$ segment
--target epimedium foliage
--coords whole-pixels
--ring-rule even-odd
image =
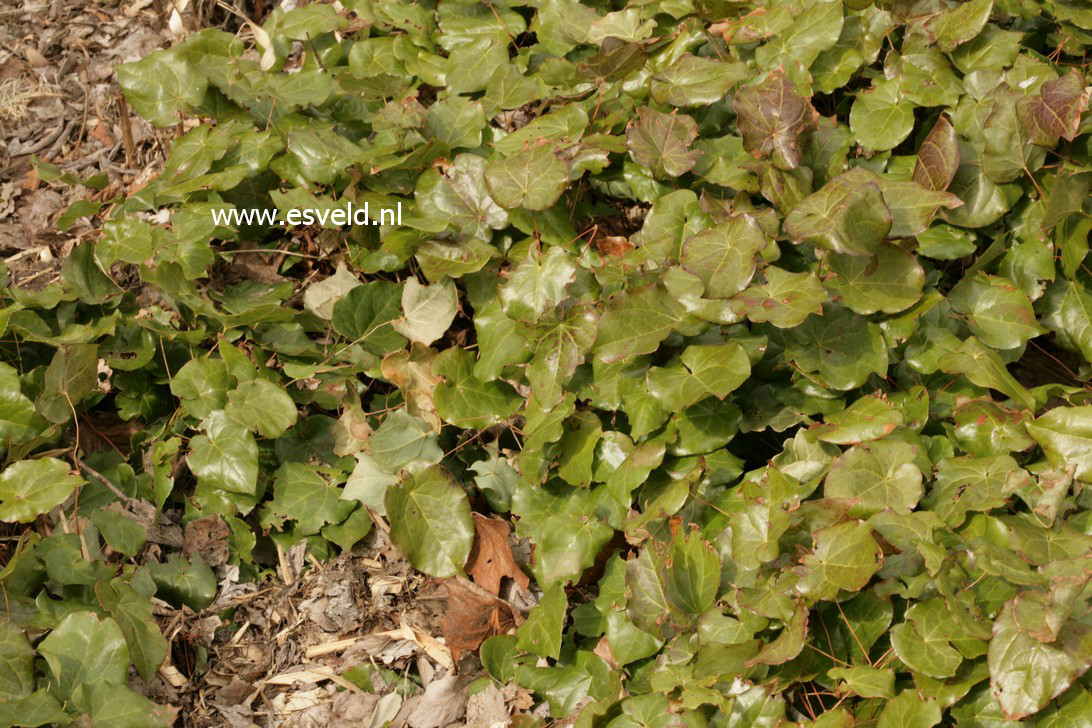
[[[99,240],[74,248],[59,283],[37,291],[6,289],[0,519],[27,523],[51,511],[68,526],[41,540],[27,535],[1,576],[14,623],[4,625],[4,718],[31,724],[152,712],[144,697],[123,688],[129,663],[149,679],[166,653],[148,597],[202,610],[216,595],[213,572],[197,557],[131,562],[149,534],[133,517],[142,507],[182,509],[186,521],[218,513],[231,528],[231,562],[255,576],[254,544],[268,536],[285,549],[305,539],[317,556],[353,546],[382,516],[395,543],[420,571],[442,579],[462,574],[475,540],[472,510],[507,516],[534,547],[530,572],[544,597],[521,628],[483,643],[481,662],[496,680],[514,680],[581,725],[850,726],[1080,725],[1092,711],[1085,677],[1092,649],[1088,596],[1092,465],[1092,281],[1086,261],[1092,172],[1084,58],[1092,31],[1087,4],[1068,0],[872,2],[429,2],[354,0],[274,11],[246,40],[213,29],[117,70],[130,105],[156,127],[180,126],[162,175],[107,211]],[[211,210],[256,207],[339,209],[349,204],[404,209],[400,225],[283,229],[216,225]],[[81,454],[77,425],[98,414],[141,424],[127,449]],[[284,251],[274,267],[254,265],[253,250]],[[97,203],[78,203],[61,221],[99,212]]]

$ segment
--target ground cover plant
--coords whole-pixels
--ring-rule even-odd
[[[515,720],[527,726],[568,718],[583,726],[1084,726],[1091,716],[1089,583],[1092,536],[1092,272],[1087,261],[1092,176],[1086,59],[1092,11],[1080,1],[865,2],[425,2],[350,0],[275,10],[233,33],[210,28],[116,71],[131,108],[174,136],[162,174],[126,198],[78,201],[55,224],[90,218],[102,234],[73,248],[57,284],[4,290],[0,324],[0,521],[8,522],[2,583],[8,620],[0,625],[0,724],[169,725],[175,715],[142,694],[171,648],[152,602],[202,614],[217,597],[218,576],[202,556],[163,534],[208,519],[224,527],[222,561],[242,582],[264,578],[300,543],[318,564],[382,534],[421,572],[445,584],[444,642],[453,659],[476,655],[490,682],[520,685],[542,707]],[[402,207],[401,225],[217,225],[213,209],[342,209]],[[37,174],[53,185],[98,185],[41,162]],[[228,636],[241,625],[230,610],[212,610]],[[525,564],[512,555],[517,541],[531,548]]]

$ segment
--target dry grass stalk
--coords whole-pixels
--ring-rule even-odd
[[[30,105],[35,99],[60,96],[57,88],[51,84],[40,79],[29,79],[21,77],[7,79],[0,84],[0,121],[12,123],[20,121],[26,117],[29,111]]]

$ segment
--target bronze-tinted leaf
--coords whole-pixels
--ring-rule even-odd
[[[808,99],[797,95],[790,81],[779,68],[769,75],[761,85],[740,89],[734,100],[734,109],[737,115],[737,124],[743,139],[744,146],[756,159],[771,155],[775,165],[783,169],[795,169],[801,161],[801,135],[817,128],[818,113]]]
[[[1031,143],[1040,146],[1051,147],[1057,144],[1060,137],[1071,141],[1077,136],[1081,113],[1088,107],[1089,96],[1080,73],[1075,69],[1060,78],[1043,84],[1038,95],[1021,99],[1017,107],[1017,113]]]
[[[607,37],[602,43],[599,51],[578,65],[578,71],[582,76],[595,80],[611,81],[619,79],[643,67],[648,56],[640,44],[627,42],[615,37]]]
[[[944,191],[952,181],[959,166],[959,143],[957,133],[946,115],[941,115],[919,149],[912,179],[929,190]]]

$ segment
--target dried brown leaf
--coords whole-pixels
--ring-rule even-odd
[[[456,662],[462,654],[477,650],[485,640],[492,636],[505,633],[515,625],[511,606],[498,598],[492,598],[482,590],[474,588],[473,584],[457,578],[445,580],[444,584],[448,599],[447,608],[440,620],[440,627],[447,646]]]
[[[214,567],[227,563],[230,551],[227,540],[231,535],[231,531],[219,514],[209,516],[193,520],[186,524],[184,535],[184,552],[191,556],[195,553],[199,554],[207,564]]]
[[[523,590],[529,587],[529,579],[514,558],[508,539],[510,528],[507,522],[473,513],[473,520],[477,537],[473,546],[467,563],[466,570],[476,584],[492,594],[499,595],[503,578],[512,578]]]

